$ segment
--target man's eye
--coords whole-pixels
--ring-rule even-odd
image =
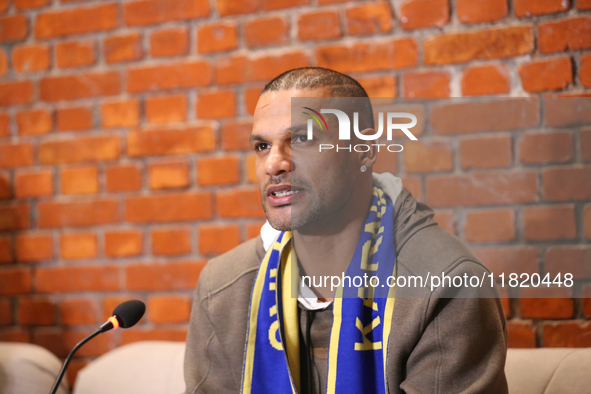
[[[260,151],[264,150],[268,148],[268,144],[266,143],[259,143],[255,145],[254,150],[256,151]]]
[[[307,135],[303,134],[299,135],[298,135],[293,138],[293,142],[307,142],[308,140]]]

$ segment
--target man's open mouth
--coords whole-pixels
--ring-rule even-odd
[[[277,197],[282,197],[294,194],[299,192],[299,190],[282,190],[284,191],[272,192],[271,194]]]

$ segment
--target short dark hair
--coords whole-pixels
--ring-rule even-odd
[[[276,91],[292,89],[300,89],[331,88],[330,97],[361,97],[367,99],[360,111],[361,115],[361,121],[365,120],[370,128],[374,128],[373,113],[373,109],[367,93],[358,81],[347,75],[330,69],[319,67],[303,67],[286,71],[267,83],[261,92],[261,95],[269,91]]]

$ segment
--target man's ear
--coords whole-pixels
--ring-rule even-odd
[[[364,166],[367,168],[372,168],[377,159],[377,147],[372,144],[379,144],[379,139],[375,140],[366,141],[358,140],[358,143],[367,145],[371,148],[366,152],[359,152],[359,162],[360,166]],[[367,135],[375,135],[376,131],[372,128],[367,128],[360,131],[360,134]]]

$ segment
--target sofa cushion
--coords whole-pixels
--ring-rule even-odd
[[[47,394],[53,385],[55,379],[58,374],[62,364],[58,358],[47,350],[37,345],[22,343],[12,343],[0,342],[0,394]],[[57,392],[59,394],[68,394],[69,390],[66,380],[64,378]]]

